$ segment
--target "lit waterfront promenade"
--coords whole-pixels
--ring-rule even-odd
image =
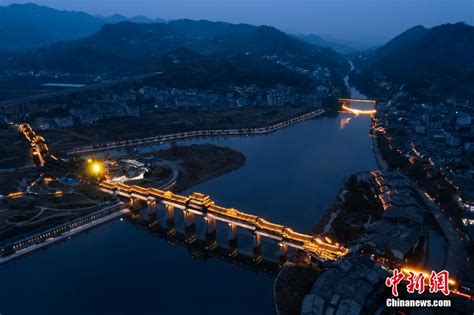
[[[0,264],[2,264],[28,254],[76,234],[117,218],[129,212],[128,205],[127,204],[119,203],[102,209],[84,217],[75,220],[49,229],[43,232],[37,233],[13,242],[6,246],[0,249],[3,252],[7,250],[7,246],[13,253],[6,253],[6,255],[2,257],[0,255]]]
[[[123,148],[133,146],[173,141],[198,137],[226,136],[259,135],[273,132],[291,125],[297,123],[323,115],[326,111],[323,109],[319,109],[290,119],[289,119],[279,123],[264,127],[254,128],[230,129],[209,129],[160,135],[151,137],[110,142],[100,145],[90,145],[76,148],[66,154],[70,155],[81,154],[107,150]]]

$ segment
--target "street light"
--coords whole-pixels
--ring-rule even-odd
[[[91,173],[95,175],[99,181],[101,175],[103,172],[103,167],[102,163],[95,161],[92,164],[91,162],[90,169]]]
[[[101,172],[102,168],[102,167],[99,163],[95,163],[93,164],[92,165],[92,171],[97,174],[99,174]]]

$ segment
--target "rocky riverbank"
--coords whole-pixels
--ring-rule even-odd
[[[355,242],[365,231],[365,225],[375,220],[379,219],[382,215],[382,210],[376,197],[371,182],[371,177],[370,172],[360,172],[350,176],[345,182],[343,187],[337,196],[335,201],[330,205],[321,219],[312,230],[313,234],[327,236],[334,240],[347,246]]]
[[[275,281],[274,287],[275,305],[277,314],[282,315],[295,315],[300,314],[302,301],[311,288],[320,273],[318,269],[310,267],[310,265],[300,265],[292,263],[286,263],[281,270]]]

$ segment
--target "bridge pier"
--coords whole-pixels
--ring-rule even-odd
[[[256,233],[254,233],[254,242],[253,251],[254,257],[253,259],[254,263],[258,264],[259,263],[263,260],[262,253],[262,248],[261,250],[262,244],[262,237],[260,234]]]
[[[229,237],[228,235],[229,242],[237,239],[237,225],[233,223],[229,223]]]
[[[216,231],[216,220],[213,218],[209,217],[205,217],[206,227],[206,234],[208,234],[212,233]]]
[[[228,238],[229,250],[229,256],[234,257],[238,255],[238,251],[237,234],[237,225],[232,223],[229,223],[229,234]]]
[[[170,205],[166,205],[167,220],[169,221],[171,221],[169,220],[174,221],[174,216],[175,218],[174,211],[174,206]]]
[[[147,202],[148,210],[148,214],[149,216],[156,215],[157,211],[157,204],[156,200],[148,200]]]
[[[254,249],[257,248],[261,248],[262,242],[262,236],[260,234],[256,233],[254,233]]]
[[[213,218],[209,217],[205,217],[206,226],[205,239],[205,249],[209,251],[212,251],[218,247],[217,241],[216,239],[217,235],[216,228],[216,220]]]
[[[280,248],[280,261],[286,261],[288,257],[288,245],[280,242],[279,244]]]
[[[129,201],[131,211],[137,212],[139,209],[138,205],[139,207],[140,200],[138,198],[130,197],[130,203]]]
[[[188,227],[194,226],[195,222],[194,221],[194,213],[184,210],[184,220],[185,228],[190,228]]]

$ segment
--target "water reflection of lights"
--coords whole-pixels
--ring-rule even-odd
[[[474,225],[474,219],[471,219],[463,218],[462,221],[465,226],[472,225]]]
[[[340,120],[340,129],[342,129],[350,122],[352,118],[351,117],[347,117]]]

